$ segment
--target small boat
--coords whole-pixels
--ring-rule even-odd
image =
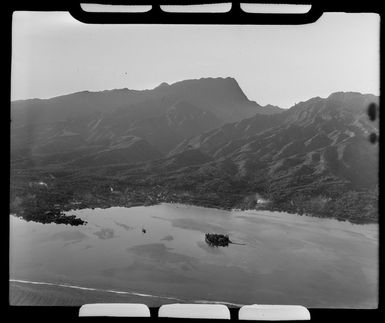
[[[146,233],[146,229],[142,228],[142,232],[145,233]]]

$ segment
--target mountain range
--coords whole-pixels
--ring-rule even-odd
[[[18,209],[12,201],[27,201],[26,194],[32,188],[26,184],[38,180],[44,180],[50,192],[61,190],[64,196],[63,205],[75,199],[87,205],[99,205],[102,200],[109,205],[137,203],[141,204],[165,201],[173,201],[225,208],[264,208],[345,219],[355,222],[372,222],[377,220],[378,147],[367,140],[371,132],[378,132],[379,123],[370,121],[367,115],[368,104],[380,102],[377,96],[352,92],[336,92],[326,98],[314,97],[285,110],[272,105],[262,106],[248,99],[234,78],[207,78],[178,82],[170,85],[165,83],[151,90],[140,91],[124,89],[99,92],[81,92],[44,100],[35,99],[11,102],[11,113],[11,206]],[[51,207],[55,200],[44,197],[44,208]],[[109,198],[105,196],[105,190],[112,187],[116,192]]]
[[[198,80],[189,80],[175,83],[171,85],[164,83],[154,89],[139,91],[124,89],[99,92],[81,92],[45,100],[34,99],[12,102],[11,115],[12,152],[18,156],[30,156],[33,161],[51,157],[52,153],[61,152],[61,161],[73,159],[72,151],[76,149],[83,162],[86,155],[92,160],[97,160],[99,152],[124,149],[128,152],[133,136],[143,139],[140,143],[135,139],[136,147],[141,143],[142,161],[155,157],[154,151],[165,155],[183,140],[231,122],[238,121],[252,116],[256,113],[269,114],[280,112],[278,107],[263,107],[248,99],[233,78],[221,78],[215,79],[207,78]],[[152,151],[145,153],[145,140],[148,147],[152,146]],[[132,162],[139,161],[135,152]],[[122,153],[116,153],[117,158]],[[111,159],[112,163],[119,161]]]

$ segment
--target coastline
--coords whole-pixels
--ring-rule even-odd
[[[165,304],[178,303],[215,304],[223,304],[232,307],[240,307],[246,304],[241,304],[229,302],[202,300],[193,300],[189,301],[171,297],[167,297],[123,291],[111,290],[105,290],[93,288],[69,285],[40,282],[35,282],[23,280],[9,279],[9,304],[12,306],[80,306],[86,303],[108,302],[115,303],[119,303],[123,302],[130,303],[143,303],[150,307],[158,307]]]
[[[208,205],[200,203],[195,203],[180,201],[159,201],[151,203],[132,203],[128,205],[119,203],[108,203],[104,205],[97,205],[93,206],[87,205],[81,205],[76,208],[71,208],[71,206],[67,206],[60,211],[55,210],[59,214],[49,214],[49,217],[44,216],[30,217],[17,212],[13,212],[10,214],[28,221],[46,223],[67,224],[72,226],[83,225],[87,222],[71,214],[67,214],[67,213],[85,209],[107,209],[113,207],[123,207],[127,208],[138,207],[145,207],[164,204],[175,205],[181,205],[226,211],[231,212],[265,212],[263,211],[279,213],[285,216],[293,216],[313,218],[329,220],[334,220],[338,222],[347,222],[353,225],[378,225],[378,219],[376,222],[372,221],[358,221],[337,217],[322,216],[314,213],[300,213],[292,212],[289,210],[273,207],[265,206],[257,208],[231,208],[218,205]]]
[[[86,303],[109,302],[145,303],[149,306],[158,306],[161,304],[174,303],[181,300],[175,298],[158,296],[133,292],[110,290],[105,290],[87,287],[41,282],[36,282],[21,280],[9,279],[9,304],[13,306],[80,306]]]
[[[200,299],[194,300],[187,300],[164,298],[153,295],[141,296],[138,294],[133,295],[127,292],[103,290],[76,286],[71,287],[59,284],[31,282],[27,281],[19,281],[10,279],[9,284],[9,306],[61,306],[79,307],[88,303],[140,303],[145,304],[149,307],[159,307],[164,304],[181,303],[210,304],[222,304],[232,308],[239,308],[245,305],[251,305],[222,301],[213,301]],[[343,306],[344,308],[361,309],[377,309],[376,305],[372,301],[354,306]],[[311,308],[328,308],[335,309],[339,306],[328,306],[318,305]]]

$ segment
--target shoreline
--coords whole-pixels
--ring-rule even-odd
[[[28,222],[31,221],[33,222],[47,224],[52,223],[70,225],[84,225],[88,222],[76,217],[76,215],[66,213],[74,213],[81,210],[102,210],[112,208],[124,208],[147,207],[162,205],[167,205],[181,207],[191,207],[223,211],[231,213],[243,213],[276,219],[284,217],[302,218],[327,221],[332,221],[336,223],[348,223],[353,226],[369,226],[374,225],[378,227],[379,223],[370,221],[366,222],[361,222],[349,221],[349,219],[343,219],[335,217],[324,217],[311,214],[301,214],[288,212],[284,210],[270,209],[266,208],[254,209],[251,208],[247,209],[231,208],[208,206],[197,204],[177,202],[163,202],[161,201],[150,205],[146,204],[121,205],[108,205],[104,207],[92,207],[86,206],[78,208],[69,208],[64,210],[60,217],[69,219],[70,220],[61,222],[51,221],[38,221],[35,219],[29,219],[17,213],[11,213],[9,214]],[[75,224],[71,223],[70,219],[74,219],[78,222]],[[265,212],[269,212],[269,215],[263,214]]]
[[[149,187],[146,183],[138,183],[134,182],[123,190],[118,183],[109,183],[106,187],[97,185],[90,191],[88,185],[86,191],[82,188],[74,191],[73,186],[67,187],[64,182],[53,183],[46,187],[25,187],[25,180],[16,188],[11,188],[10,210],[18,216],[31,221],[46,223],[66,223],[70,225],[80,225],[84,224],[81,219],[63,215],[71,210],[77,209],[145,206],[157,205],[162,203],[181,204],[231,211],[241,210],[246,211],[260,211],[283,212],[289,214],[305,215],[318,218],[330,218],[357,224],[378,223],[379,219],[378,208],[378,194],[372,190],[360,191],[344,190],[336,196],[327,198],[321,193],[313,194],[309,193],[292,196],[290,189],[285,190],[278,196],[247,191],[234,191],[218,193],[212,192],[203,192],[186,189],[176,189],[167,185],[163,186],[157,185]],[[263,201],[256,200],[254,194],[259,194],[264,197]],[[60,183],[65,187],[59,186]]]
[[[122,301],[131,302],[141,302],[151,307],[155,307],[170,303],[185,303],[208,304],[223,304],[232,307],[240,307],[247,304],[241,304],[223,301],[197,300],[184,300],[176,297],[160,296],[127,291],[123,291],[103,289],[62,284],[13,279],[9,278],[9,299],[10,305],[15,306],[79,306],[96,299],[102,302],[109,300],[112,302]],[[66,296],[71,296],[74,301],[66,301]],[[21,294],[25,294],[29,299],[24,299]],[[45,292],[45,296],[40,294]],[[56,298],[53,294],[57,294]],[[60,302],[60,304],[55,303]]]
[[[156,306],[161,303],[164,304],[175,302],[175,300],[166,299],[162,299],[156,296],[151,297],[121,292],[110,292],[98,289],[70,286],[66,286],[62,284],[56,284],[39,282],[20,281],[9,279],[9,304],[13,306],[80,306],[87,303],[112,302],[122,302],[133,303],[138,302],[147,304],[150,306]]]
[[[104,289],[95,288],[89,287],[85,287],[74,285],[54,283],[44,282],[40,282],[25,280],[21,280],[9,278],[9,282],[17,283],[21,283],[34,285],[38,285],[53,286],[66,288],[83,290],[88,291],[102,292],[123,295],[129,295],[141,297],[158,298],[166,299],[175,300],[181,301],[181,299],[173,297],[161,296],[154,295],[136,292],[130,291],[124,291]]]
[[[203,299],[189,300],[185,300],[174,298],[165,298],[153,295],[149,296],[134,295],[124,292],[90,288],[73,286],[67,286],[63,284],[57,284],[41,282],[34,282],[9,279],[9,306],[61,306],[79,307],[88,303],[141,303],[150,307],[159,307],[162,305],[176,303],[215,304],[222,304],[232,308],[239,308],[247,304],[238,303],[226,301],[212,301]],[[362,309],[375,309],[377,305],[370,303],[353,306],[344,306],[341,308]],[[337,309],[342,307],[334,306],[328,306],[318,305],[310,308],[324,308]]]

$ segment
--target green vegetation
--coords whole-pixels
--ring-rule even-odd
[[[215,247],[222,246],[226,246],[227,247],[230,242],[231,244],[231,242],[228,235],[219,234],[211,233],[206,233],[205,236],[205,240],[208,245],[213,246],[217,246]]]
[[[210,168],[203,172],[201,168],[186,169],[182,172],[172,172],[160,174],[149,174],[134,168],[131,172],[123,168],[73,171],[48,172],[43,170],[11,172],[10,212],[29,221],[64,223],[74,225],[79,225],[85,223],[81,219],[77,219],[73,216],[67,216],[62,213],[77,209],[96,208],[145,206],[163,203],[180,203],[220,209],[255,209],[287,212],[349,221],[353,223],[378,223],[378,188],[357,189],[346,183],[332,179],[318,178],[312,175],[297,177],[290,181],[282,181],[269,182],[265,177],[242,178]],[[39,181],[47,185],[30,185]]]

